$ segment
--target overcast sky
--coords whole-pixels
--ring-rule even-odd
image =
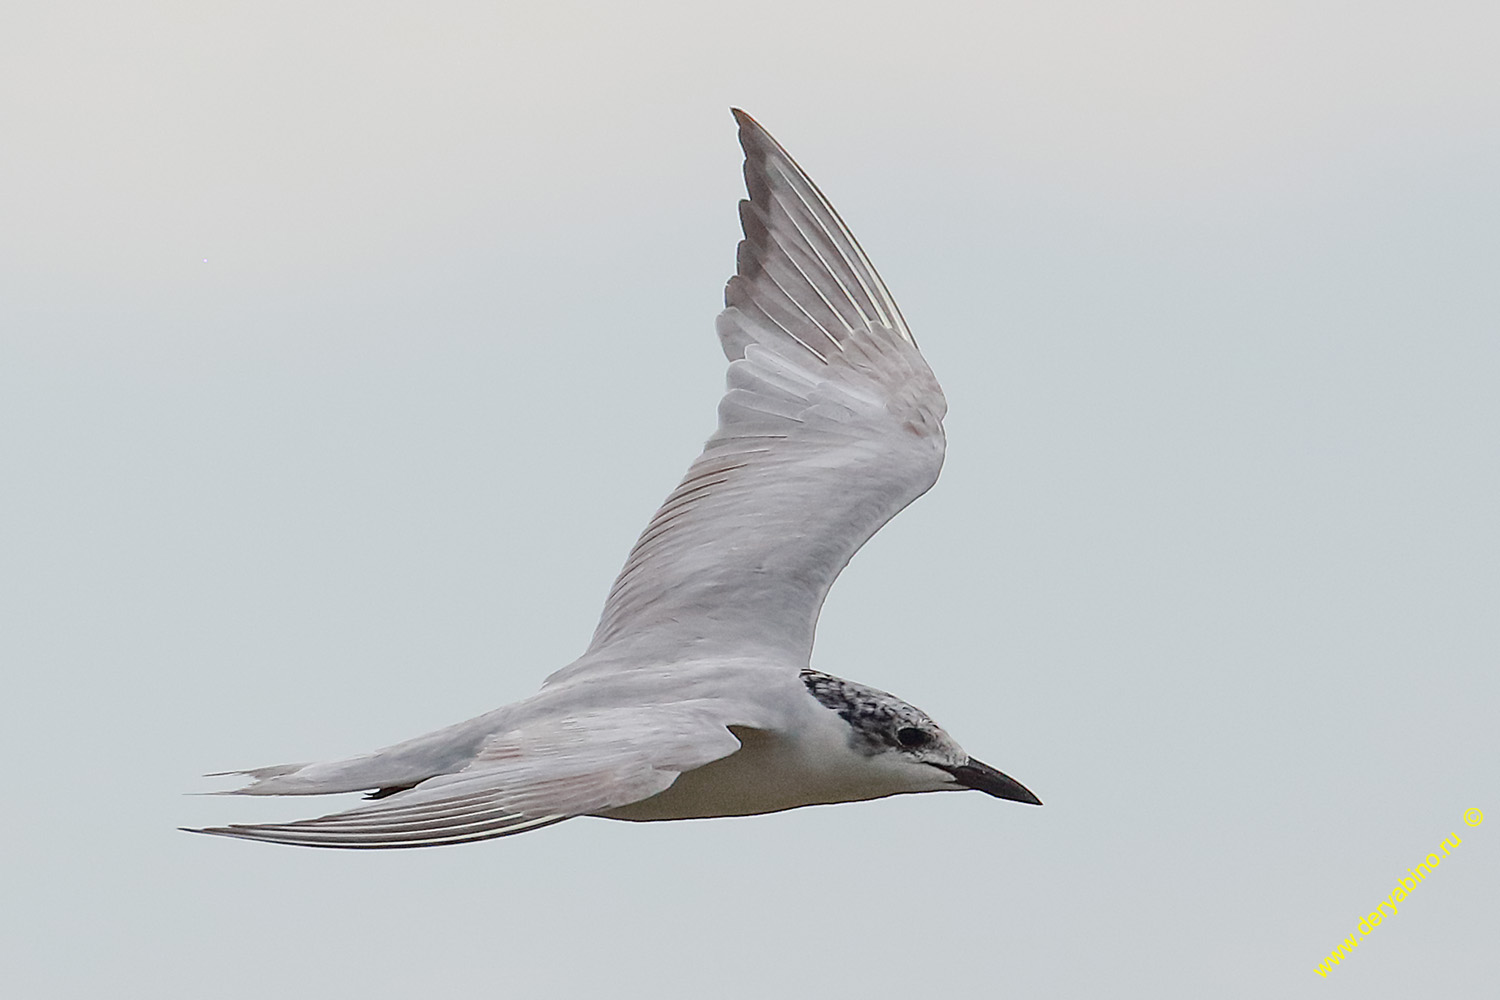
[[[6,769],[0,880],[0,969],[11,995],[29,997],[1302,997],[1476,996],[1493,992],[1500,889],[1500,186],[1500,14],[1493,3],[789,3],[22,3],[0,29],[0,731]],[[821,184],[886,278],[951,401],[943,479],[857,556],[826,604],[814,665],[902,695],[1047,802],[1038,810],[974,794],[916,796],[743,819],[636,825],[587,818],[507,840],[409,853],[313,851],[190,836],[176,827],[322,814],[343,801],[190,797],[225,785],[202,772],[361,753],[520,698],[581,652],[627,548],[711,432],[725,365],[711,328],[734,257],[741,181],[730,104],[755,114]],[[1463,842],[1326,980],[1313,969],[1450,832]]]

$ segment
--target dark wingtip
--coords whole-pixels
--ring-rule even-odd
[[[730,108],[738,125],[740,143],[748,157],[766,155],[768,151],[781,149],[779,145],[759,122],[740,108]]]

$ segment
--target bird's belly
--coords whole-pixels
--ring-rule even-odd
[[[807,805],[875,799],[913,789],[895,786],[881,771],[867,766],[848,746],[826,747],[789,740],[775,733],[732,727],[743,747],[731,755],[680,775],[667,790],[639,802],[596,814],[608,818],[635,821],[649,821],[746,815],[775,812]]]

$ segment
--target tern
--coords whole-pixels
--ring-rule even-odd
[[[878,529],[935,483],[944,458],[946,400],[886,286],[828,200],[781,146],[751,117],[735,108],[749,197],[738,205],[744,235],[715,328],[730,365],[715,434],[641,534],[611,590],[590,645],[579,659],[548,677],[538,694],[464,722],[350,759],[223,772],[253,779],[228,795],[314,795],[365,791],[372,803],[318,818],[279,824],[233,825],[190,831],[284,844],[336,848],[399,848],[453,844],[511,835],[581,816],[647,821],[747,815],[912,793],[970,789],[1037,806],[1041,800],[1008,775],[972,757],[924,712],[890,694],[810,668],[815,626],[825,597],[839,572]]]

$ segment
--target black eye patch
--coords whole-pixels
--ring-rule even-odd
[[[897,731],[896,736],[898,743],[904,748],[918,748],[928,745],[933,738],[930,734],[923,730],[911,727],[903,727]]]

